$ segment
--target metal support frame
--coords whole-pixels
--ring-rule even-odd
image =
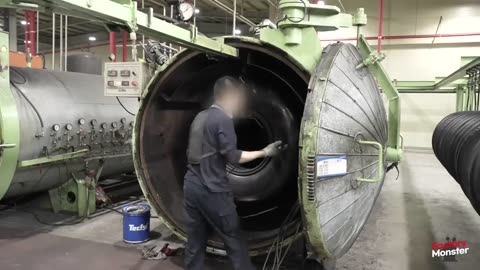
[[[399,93],[384,69],[380,62],[384,58],[371,50],[365,37],[361,35],[358,41],[358,47],[364,60],[357,68],[367,67],[374,75],[381,87],[388,100],[388,137],[386,153],[386,160],[392,162],[399,162],[402,158],[403,152],[400,133],[400,127],[401,119],[400,115],[401,109],[400,104]]]
[[[288,44],[299,44],[302,39],[300,28],[313,27],[318,31],[329,31],[336,30],[340,28],[347,28],[352,26],[352,16],[349,14],[342,13],[338,7],[334,6],[319,4],[313,4],[305,0],[296,1],[286,0],[280,0],[278,7],[283,12],[283,18],[278,23],[278,27],[283,30]]]
[[[49,156],[35,159],[27,160],[25,160],[18,162],[18,167],[27,167],[36,166],[48,163],[62,162],[77,158],[86,156],[89,154],[89,150],[85,149],[81,150],[78,150],[78,151],[61,154],[53,156]]]
[[[199,50],[208,53],[238,57],[238,50],[225,44],[220,40],[214,40],[204,36],[196,35],[197,30],[192,28],[187,30],[160,19],[153,17],[153,12],[144,13],[137,10],[137,2],[129,0],[104,0],[100,1],[84,0],[41,0],[34,4],[29,4],[27,8],[41,9],[49,12],[60,13],[64,15],[70,15],[87,19],[93,19],[107,23],[113,23],[129,28],[131,32],[137,32],[156,39],[179,44],[183,47]],[[25,3],[17,4],[17,1],[5,0],[0,0],[0,7],[21,8],[25,8]]]
[[[49,190],[49,197],[52,208],[55,213],[62,211],[77,213],[78,216],[83,217],[87,217],[96,211],[96,187],[95,179],[89,176],[79,179],[72,175],[72,178],[64,184],[54,189]]]
[[[259,39],[264,42],[268,43],[284,51],[296,61],[301,66],[312,75],[320,60],[321,54],[323,49],[317,35],[317,31],[329,31],[352,26],[352,16],[349,14],[341,13],[338,7],[320,4],[314,4],[304,0],[298,1],[280,0],[278,7],[282,13],[283,17],[278,23],[278,29],[272,29],[264,28],[259,31]]]

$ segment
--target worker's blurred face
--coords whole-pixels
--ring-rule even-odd
[[[243,116],[245,112],[246,108],[247,99],[245,91],[236,89],[235,90],[229,91],[226,92],[222,99],[222,104],[225,110],[229,113],[235,118]]]

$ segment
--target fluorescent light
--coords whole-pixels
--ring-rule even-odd
[[[26,25],[28,23],[24,20],[23,19],[20,23],[23,25]]]
[[[195,14],[199,14],[200,12],[201,11],[197,8],[196,10],[195,8]]]
[[[90,41],[96,41],[96,37],[92,36],[91,36],[87,39]]]
[[[234,34],[239,35],[243,32],[239,29],[235,29]]]

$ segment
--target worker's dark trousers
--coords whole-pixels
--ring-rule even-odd
[[[203,270],[205,254],[209,233],[212,228],[220,235],[224,242],[226,250],[235,270],[251,270],[255,269],[251,263],[246,245],[241,233],[238,216],[234,202],[232,193],[218,193],[210,192],[202,183],[192,183],[187,181],[184,186],[184,202],[187,218],[187,242],[185,250],[185,269],[190,270]]]

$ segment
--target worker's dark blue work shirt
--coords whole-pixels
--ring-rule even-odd
[[[233,120],[218,106],[213,106],[208,109],[208,114],[204,130],[204,138],[203,149],[204,153],[212,151],[206,145],[207,143],[218,151],[213,155],[203,158],[198,165],[189,164],[185,178],[185,182],[202,183],[212,192],[231,192],[231,188],[227,177],[226,164],[228,163],[235,164],[239,162],[241,155],[241,151],[237,149],[237,137],[234,128]]]

